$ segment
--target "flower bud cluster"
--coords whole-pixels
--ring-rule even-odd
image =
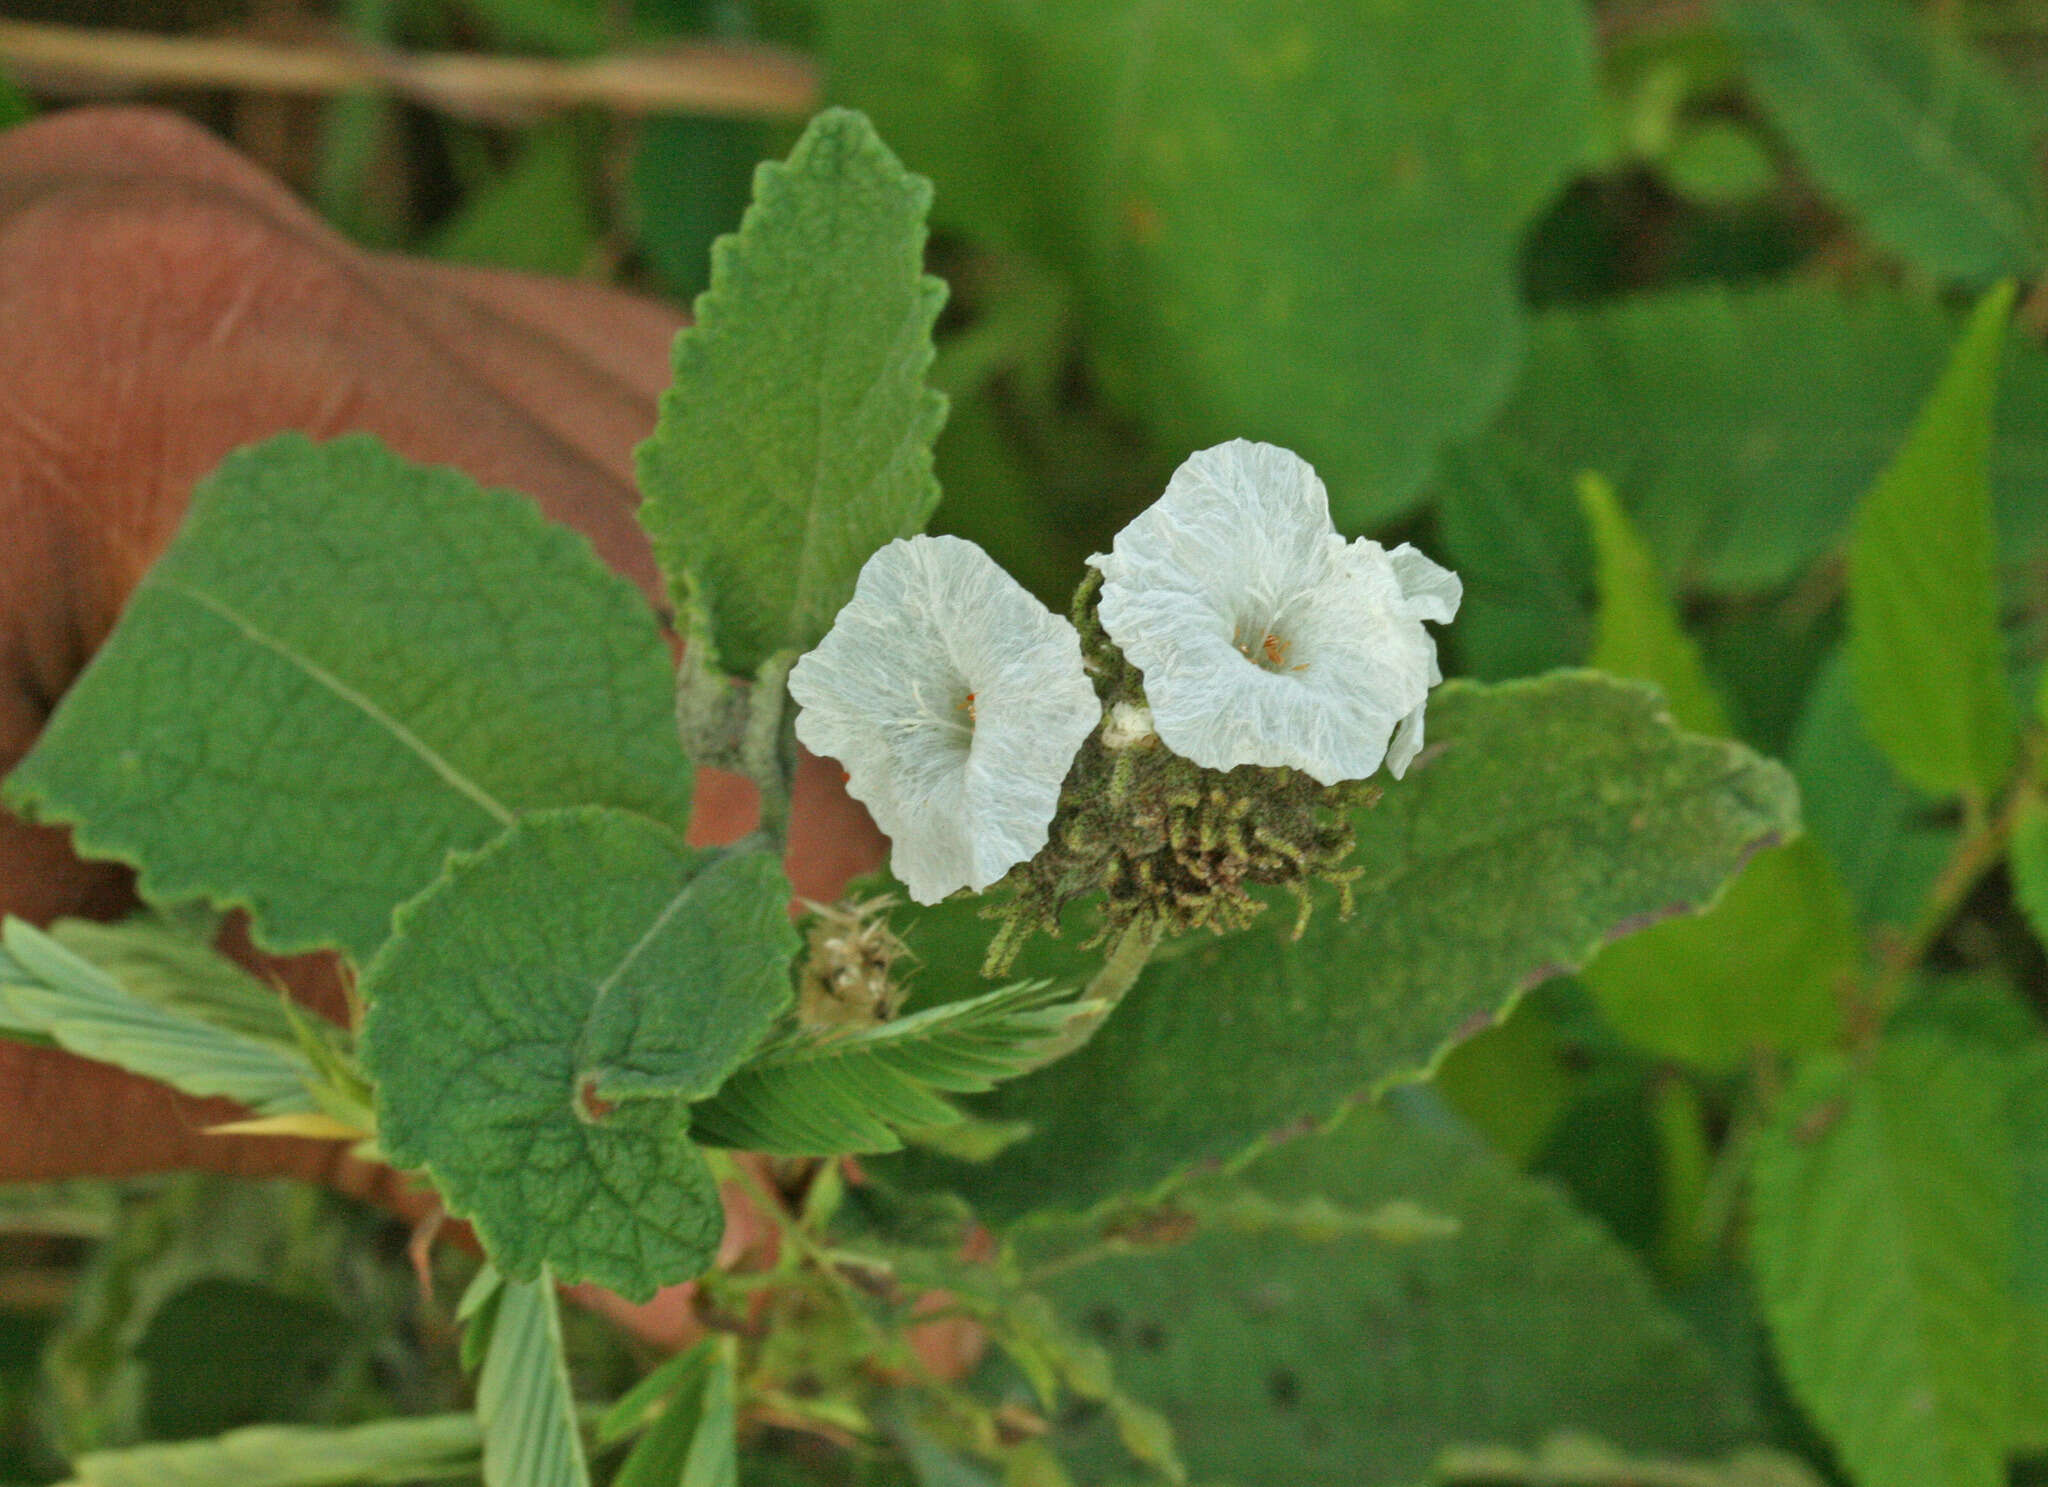
[[[1161,935],[1202,928],[1221,933],[1243,928],[1266,907],[1252,889],[1283,886],[1297,895],[1297,933],[1310,911],[1309,884],[1317,880],[1338,885],[1347,915],[1357,869],[1345,866],[1355,844],[1352,814],[1377,800],[1381,787],[1361,779],[1325,786],[1300,769],[1241,763],[1224,771],[1205,767],[1166,747],[1155,732],[1138,732],[1138,719],[1149,716],[1141,675],[1100,625],[1100,573],[1085,581],[1073,607],[1086,667],[1104,704],[1104,725],[1082,745],[1064,784],[1046,847],[1005,876],[987,913],[1003,922],[988,951],[987,974],[1000,975],[1033,932],[1057,935],[1065,906],[1099,889],[1104,913],[1099,937],[1113,939],[1130,928]]]
[[[1053,616],[970,542],[921,536],[893,543],[873,555],[829,635],[790,674],[800,740],[846,767],[849,788],[892,839],[892,867],[917,902],[932,903],[959,889],[1005,888],[991,968],[999,968],[1032,930],[1056,931],[1063,906],[1089,892],[1104,893],[1107,930],[1237,929],[1261,909],[1257,886],[1304,887],[1318,878],[1349,889],[1350,815],[1378,793],[1363,782],[1383,766],[1398,779],[1421,750],[1426,693],[1441,678],[1426,622],[1448,623],[1460,602],[1459,580],[1412,548],[1342,539],[1331,523],[1325,489],[1308,464],[1284,449],[1240,440],[1197,453],[1179,468],[1161,499],[1122,530],[1078,594],[1071,623]]]

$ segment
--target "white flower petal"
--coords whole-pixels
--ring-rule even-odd
[[[1420,622],[1456,611],[1458,580],[1408,546],[1390,554],[1374,541],[1347,543],[1333,530],[1324,486],[1307,463],[1283,448],[1241,440],[1196,453],[1177,470],[1162,498],[1118,533],[1112,552],[1089,560],[1105,575],[1099,610],[1104,628],[1142,674],[1159,737],[1169,748],[1208,768],[1227,769],[1240,764],[1299,767],[1326,784],[1367,777],[1381,766],[1396,730],[1412,717],[1419,738],[1421,708],[1436,674],[1434,644]]]
[[[1407,769],[1424,745],[1424,705],[1418,705],[1396,728],[1387,750],[1386,765],[1389,774],[1396,780],[1402,779]]]
[[[1067,767],[1102,715],[1070,623],[1053,615],[972,543],[955,537],[919,537],[893,542],[872,555],[830,633],[792,669],[788,689],[801,708],[795,732],[809,750],[837,759],[849,774],[848,788],[892,840],[892,868],[918,903],[936,903],[960,886],[983,890],[1044,846]]]
[[[1386,554],[1406,599],[1408,612],[1417,619],[1446,624],[1454,619],[1462,598],[1462,583],[1456,574],[1436,563],[1409,544],[1404,543]]]

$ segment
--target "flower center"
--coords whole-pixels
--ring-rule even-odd
[[[1244,638],[1251,631],[1241,628],[1233,634],[1233,645],[1249,660],[1262,669],[1274,673],[1300,672],[1306,669],[1306,663],[1289,664],[1291,641],[1268,627],[1256,627],[1259,637],[1254,645]]]

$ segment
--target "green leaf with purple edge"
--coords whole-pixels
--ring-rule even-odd
[[[1796,790],[1786,770],[1737,744],[1678,732],[1649,690],[1589,673],[1561,673],[1495,687],[1450,683],[1429,704],[1430,747],[1414,770],[1359,820],[1357,912],[1347,921],[1325,900],[1300,941],[1289,939],[1294,914],[1281,902],[1252,931],[1227,939],[1196,937],[1170,943],[1091,1044],[1067,1059],[972,1104],[977,1115],[1031,1122],[1034,1134],[982,1168],[914,1155],[922,1177],[961,1188],[997,1218],[1042,1205],[1084,1207],[1109,1194],[1146,1190],[1198,1163],[1231,1161],[1276,1132],[1320,1121],[1348,1102],[1427,1075],[1450,1046],[1503,1016],[1529,987],[1583,965],[1610,939],[1710,905],[1750,856],[1797,831]],[[989,928],[968,904],[924,914],[907,931],[927,984],[966,989]],[[1027,950],[1016,974],[1074,978],[1077,956],[1072,938]]]

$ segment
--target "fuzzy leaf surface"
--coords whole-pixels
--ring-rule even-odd
[[[691,850],[663,826],[622,812],[596,808],[531,816],[484,850],[458,859],[435,885],[402,910],[391,942],[366,973],[362,1059],[376,1080],[380,1141],[395,1164],[428,1168],[453,1211],[472,1218],[491,1258],[512,1279],[532,1279],[545,1262],[563,1280],[592,1280],[636,1299],[698,1273],[713,1255],[723,1224],[714,1182],[688,1134],[688,1100],[708,1095],[747,1054],[789,1000],[787,965],[797,945],[785,911],[789,891],[778,864],[760,853],[721,855]]]
[[[2044,215],[2035,132],[2015,91],[1958,33],[1897,0],[1736,0],[1721,11],[1745,52],[1746,73],[1770,115],[1820,183],[1863,221],[1875,237],[1929,273],[1981,284],[2003,274],[2032,274],[2044,261]]]
[[[1501,1016],[1528,987],[1583,964],[1609,939],[1709,904],[1748,856],[1796,829],[1795,791],[1787,772],[1738,745],[1676,733],[1652,692],[1594,674],[1563,674],[1490,688],[1452,682],[1430,699],[1431,756],[1359,820],[1357,914],[1344,921],[1326,899],[1299,942],[1289,939],[1293,913],[1278,905],[1253,930],[1222,940],[1195,936],[1172,943],[1088,1045],[1033,1077],[1008,1084],[975,1104],[976,1114],[1032,1122],[1035,1134],[983,1169],[943,1168],[932,1180],[957,1184],[997,1213],[1045,1204],[1080,1207],[1111,1193],[1145,1189],[1201,1160],[1229,1160],[1269,1134],[1326,1116],[1352,1098],[1426,1075],[1449,1045]],[[911,923],[906,938],[939,984],[967,984],[989,931],[969,910]],[[1025,952],[1021,973],[1076,979],[1070,939]]]
[[[1752,1172],[1752,1262],[1784,1372],[1793,1391],[1834,1443],[1849,1474],[1864,1487],[1994,1487],[2005,1482],[2015,1359],[2013,1299],[2016,1163],[2007,1110],[2009,1078],[1998,1057],[1949,1038],[1916,1031],[1888,1037],[1862,1071],[1832,1053],[1809,1060],[1761,1143]]]
[[[1464,1136],[1396,1113],[1355,1111],[1329,1136],[1304,1137],[1259,1161],[1243,1180],[1261,1195],[1285,1203],[1320,1199],[1358,1210],[1406,1200],[1456,1221],[1456,1234],[1401,1242],[1350,1233],[1311,1241],[1279,1230],[1248,1232],[1207,1225],[1187,1244],[1087,1266],[1055,1281],[1049,1292],[1064,1318],[1110,1351],[1119,1386],[1159,1408],[1173,1427],[1193,1479],[1272,1487],[1309,1481],[1399,1487],[1426,1479],[1431,1461],[1445,1446],[1482,1440],[1532,1444],[1561,1427],[1592,1431],[1641,1451],[1709,1452],[1750,1439],[1750,1405],[1717,1369],[1706,1348],[1664,1307],[1636,1260],[1552,1187],[1517,1175]]]
[[[899,1132],[927,1130],[959,1122],[959,1111],[940,1095],[978,1093],[1034,1068],[1087,1004],[1076,1004],[1065,990],[1042,983],[1025,983],[921,1011],[868,1029],[809,1032],[793,1029],[763,1046],[691,1115],[700,1141],[789,1156],[888,1152],[901,1148]]]
[[[825,634],[873,550],[920,529],[939,497],[930,453],[945,416],[945,400],[924,381],[934,353],[931,333],[946,287],[921,271],[930,183],[905,171],[862,115],[835,108],[816,117],[787,161],[765,163],[755,174],[755,198],[738,233],[717,241],[710,285],[674,346],[675,381],[663,398],[655,433],[638,450],[643,520],[681,612],[697,612],[727,670],[751,674],[771,653],[808,650]]]
[[[249,908],[258,942],[279,953],[339,947],[364,965],[389,933],[391,910],[434,880],[450,851],[481,845],[526,811],[591,803],[628,808],[683,829],[693,780],[674,735],[672,666],[652,614],[629,584],[603,566],[583,538],[545,520],[524,497],[481,489],[455,471],[411,465],[365,435],[319,444],[290,433],[233,455],[198,488],[181,532],[136,590],[116,630],[60,704],[36,748],[7,781],[7,801],[30,818],[73,825],[81,851],[138,865],[144,895],[161,904],[200,898]]]
[[[1859,706],[1871,736],[1907,780],[1936,794],[1970,791],[1987,798],[2001,787],[2014,748],[2015,712],[2006,686],[1987,472],[1996,386],[2014,291],[2010,283],[1983,298],[1911,434],[1858,513],[1850,549],[1848,646]]]
[[[1593,48],[1584,9],[1565,0],[1444,0],[1440,4],[1304,6],[1284,0],[1190,7],[1125,0],[1063,0],[1027,6],[960,0],[833,0],[823,8],[823,46],[839,95],[869,110],[909,163],[937,180],[942,220],[1053,262],[1075,281],[1104,386],[1146,417],[1166,447],[1184,450],[1247,434],[1298,449],[1327,480],[1340,524],[1368,525],[1412,504],[1437,444],[1482,426],[1513,377],[1522,333],[1516,271],[1524,231],[1581,160],[1592,122]]]

